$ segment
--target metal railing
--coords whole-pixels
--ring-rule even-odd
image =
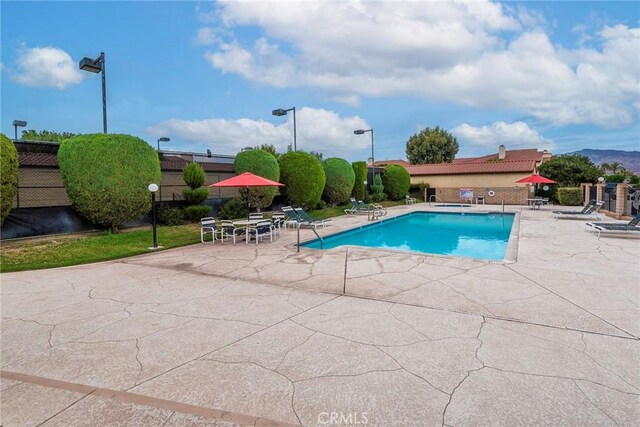
[[[432,201],[436,200],[434,201],[437,203],[443,203],[442,199],[438,198],[437,195],[433,194],[429,196],[429,205],[431,205]]]

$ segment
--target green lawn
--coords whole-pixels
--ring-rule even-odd
[[[152,234],[151,227],[114,234],[107,232],[76,237],[59,236],[31,241],[3,244],[0,250],[0,272],[8,272],[68,266],[117,259],[149,252],[148,247],[152,245]],[[171,248],[194,244],[200,242],[200,224],[189,224],[177,226],[158,226],[158,243],[165,248]],[[346,205],[308,212],[313,219],[324,219],[344,215],[344,209],[352,205]],[[404,201],[380,203],[386,207],[393,206],[406,203]]]
[[[40,269],[75,265],[109,260],[147,253],[149,252],[148,247],[152,245],[152,230],[148,228],[114,234],[106,232],[78,237],[62,237],[52,238],[23,243],[3,244],[0,250],[0,272],[7,272]],[[199,224],[188,224],[179,226],[159,226],[157,232],[159,245],[168,248],[183,246],[200,242]]]

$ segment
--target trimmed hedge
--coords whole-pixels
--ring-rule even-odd
[[[323,198],[329,205],[333,206],[348,201],[355,184],[355,173],[350,163],[343,159],[339,158],[330,158],[323,161],[323,166],[326,178],[326,182],[323,193]]]
[[[183,197],[186,202],[191,205],[197,205],[201,203],[207,199],[209,195],[209,191],[208,188],[185,188],[182,192]]]
[[[199,222],[202,218],[207,217],[211,214],[212,207],[207,205],[194,205],[188,206],[184,209],[184,218],[192,222]]]
[[[355,199],[360,200],[364,200],[366,193],[366,187],[364,183],[367,179],[367,174],[368,170],[367,163],[363,161],[352,162],[352,167],[354,171],[355,177],[355,182],[352,194]]]
[[[118,134],[86,134],[63,140],[58,151],[60,170],[67,193],[75,210],[95,224],[111,228],[116,233],[118,225],[140,217],[151,209],[151,195],[147,188],[150,183],[160,183],[160,163],[156,151],[144,141],[134,136]]]
[[[326,181],[325,172],[320,162],[314,155],[304,152],[299,151],[297,152],[289,152],[282,155],[279,161],[280,165],[281,181],[286,187],[281,187],[281,191],[287,203],[296,206],[300,206],[306,209],[312,209],[317,205],[322,195]]]
[[[384,168],[384,173],[382,177],[382,181],[384,186],[384,192],[390,200],[399,200],[403,198],[408,194],[410,183],[410,176],[408,172],[404,167],[397,165],[389,165]]]
[[[8,137],[0,133],[0,203],[1,207],[0,226],[12,209],[13,201],[17,194],[18,178],[18,161],[17,152],[15,146]]]
[[[231,220],[241,218],[246,218],[248,214],[247,206],[245,201],[240,198],[232,198],[227,201],[218,211],[217,215],[219,219]]]
[[[234,165],[234,169],[237,174],[248,172],[275,181],[279,181],[280,177],[280,168],[276,157],[270,152],[260,149],[254,149],[237,153]],[[263,187],[259,188],[241,189],[240,194],[246,199],[247,195],[252,206],[262,209],[269,207],[278,191],[277,187]]]
[[[581,188],[577,187],[561,187],[563,188],[558,188],[556,196],[557,196],[558,201],[561,205],[572,206],[577,206],[582,204],[582,192]]]
[[[176,208],[161,204],[158,204],[156,213],[157,217],[157,222],[162,225],[170,225],[168,226],[181,225],[183,222],[184,217],[182,209]]]

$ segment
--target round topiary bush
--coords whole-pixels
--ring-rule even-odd
[[[286,185],[280,189],[288,203],[294,206],[300,206],[306,209],[314,208],[318,203],[322,195],[326,180],[324,170],[320,162],[314,155],[307,153],[298,151],[285,153],[280,158],[280,182]]]
[[[193,189],[196,189],[200,187],[205,184],[206,176],[204,170],[197,162],[193,162],[186,165],[183,169],[183,179],[188,186]]]
[[[234,164],[234,169],[237,174],[248,172],[275,181],[279,181],[280,177],[280,168],[278,162],[273,154],[261,149],[254,149],[243,151],[237,154]],[[269,207],[272,203],[275,196],[278,190],[276,187],[256,187],[258,188],[241,189],[240,194],[246,199],[247,195],[252,206],[262,209]]]
[[[0,179],[1,183],[0,194],[0,203],[1,207],[0,226],[11,211],[14,199],[17,193],[18,177],[18,161],[17,152],[15,146],[8,137],[0,133]]]
[[[348,201],[354,186],[355,180],[355,173],[350,163],[343,159],[339,158],[329,158],[322,163],[326,178],[326,182],[323,193],[323,198],[329,205],[333,206]]]
[[[390,200],[399,200],[403,198],[408,194],[410,183],[410,176],[408,172],[404,167],[397,165],[389,165],[384,168],[384,173],[382,177],[382,182],[384,186],[384,192]]]
[[[366,195],[366,187],[364,183],[367,179],[367,174],[368,170],[367,163],[363,161],[352,162],[352,167],[354,171],[355,175],[355,183],[353,189],[353,197],[357,200],[364,200]]]
[[[63,140],[58,151],[58,157],[62,178],[68,195],[74,208],[82,215],[97,225],[108,227],[116,233],[118,225],[137,218],[151,210],[151,195],[147,188],[150,183],[159,183],[161,174],[158,156],[155,150],[148,144],[139,138],[128,135],[112,134],[86,134]]]
[[[184,209],[183,213],[186,220],[193,222],[198,222],[203,218],[208,217],[211,213],[212,207],[208,205],[191,205],[193,206],[188,206]]]

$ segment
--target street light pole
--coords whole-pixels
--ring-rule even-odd
[[[160,151],[160,142],[169,142],[170,140],[170,138],[166,137],[162,137],[157,140],[157,151]]]
[[[85,57],[80,61],[79,66],[81,70],[90,72],[95,73],[101,73],[102,87],[102,97],[103,119],[103,133],[107,133],[107,119],[106,96],[106,69],[105,56],[104,52],[101,52],[99,57],[95,59]]]
[[[374,146],[374,139],[373,128],[369,129],[366,129],[368,130],[362,129],[354,130],[354,134],[358,135],[362,135],[367,132],[370,132],[371,136],[371,150],[372,156],[371,154],[372,163],[373,175],[375,178],[375,167]]]
[[[292,111],[293,111],[293,135],[294,139],[293,150],[294,152],[297,151],[297,140],[296,119],[296,108],[294,105],[294,107],[287,109],[281,109],[283,108],[273,110],[272,113],[275,116],[282,116],[287,115],[287,112]]]
[[[27,122],[22,120],[15,120],[13,121],[14,131],[14,142],[18,142],[17,128],[20,127],[25,127],[27,126]]]

